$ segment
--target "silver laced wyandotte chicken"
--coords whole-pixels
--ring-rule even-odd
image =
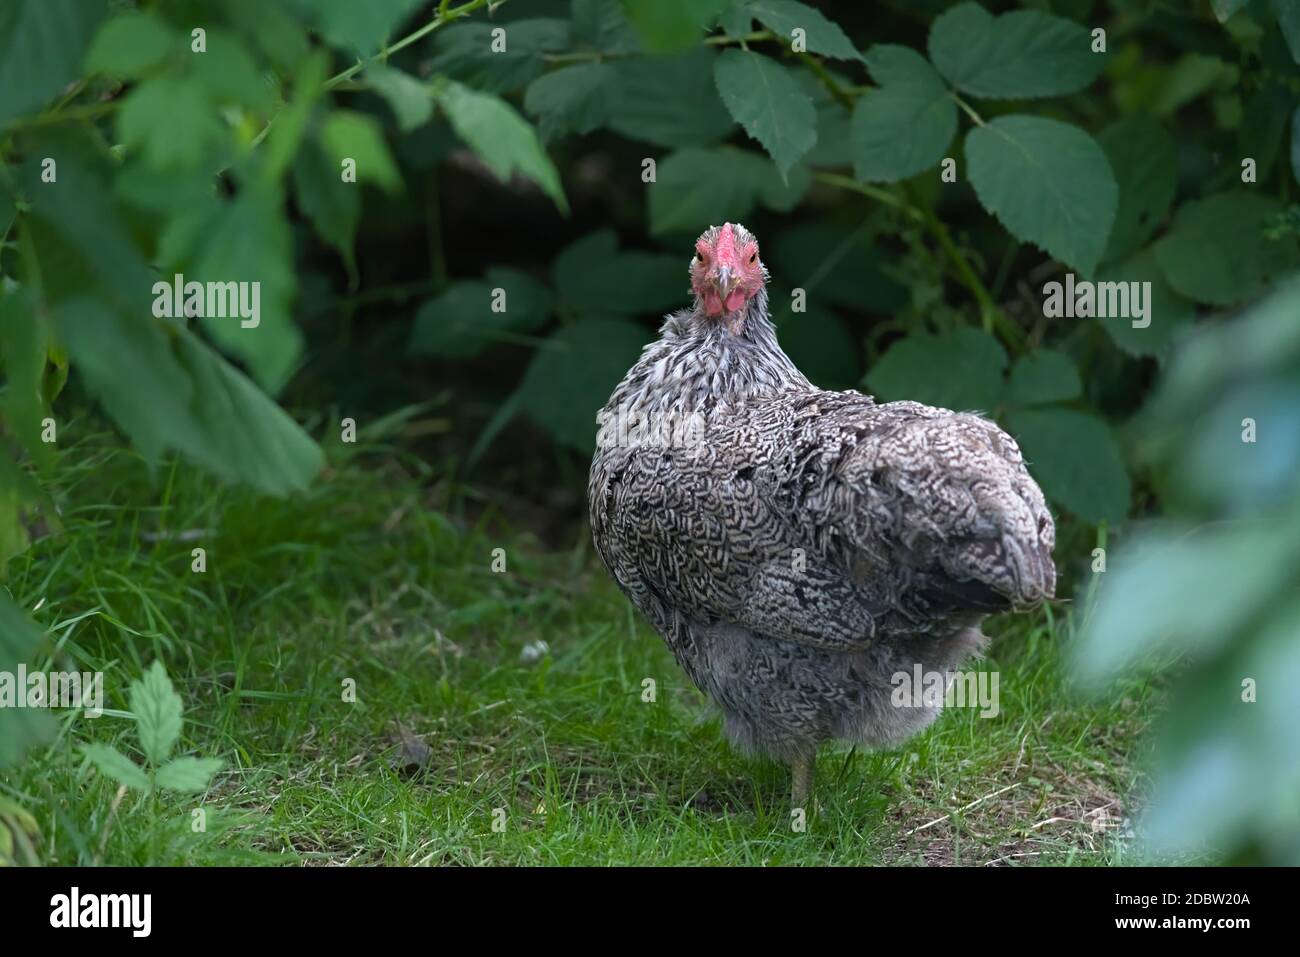
[[[741,224],[709,228],[697,241],[689,271],[694,305],[669,317],[597,417],[603,426],[588,480],[590,516],[596,549],[619,586],[656,629],[694,683],[723,710],[727,737],[741,750],[785,762],[792,768],[792,804],[802,808],[810,795],[817,747],[833,739],[874,747],[893,745],[931,724],[943,705],[933,697],[896,707],[894,675],[938,672],[946,677],[986,643],[979,624],[989,612],[1032,606],[1054,595],[1053,520],[1013,438],[983,417],[905,401],[880,404],[856,391],[830,392],[815,388],[778,346],[756,239]]]

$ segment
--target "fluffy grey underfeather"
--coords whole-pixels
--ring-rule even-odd
[[[879,403],[857,392],[826,392],[813,387],[779,347],[762,291],[738,319],[719,321],[694,308],[671,315],[613,394],[602,413],[645,416],[652,427],[667,418],[697,416],[704,430],[690,446],[608,445],[598,449],[591,466],[588,494],[594,544],[617,583],[658,631],[695,684],[722,708],[729,738],[742,749],[789,761],[806,757],[830,738],[877,746],[897,742],[931,723],[940,707],[899,708],[891,705],[891,677],[920,663],[926,671],[949,672],[984,646],[978,623],[990,610],[1034,604],[1054,593],[1054,523],[1013,439],[984,418],[909,402]]]

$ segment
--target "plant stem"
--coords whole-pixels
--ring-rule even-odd
[[[985,122],[978,112],[968,103],[954,91],[949,91],[950,95],[959,107],[979,126],[984,126]]]

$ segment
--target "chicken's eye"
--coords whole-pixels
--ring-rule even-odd
[[[751,255],[749,260],[749,264],[754,265],[757,260],[757,256],[756,252]]]
[[[703,263],[704,259],[702,252],[696,251],[695,258],[697,262]]]

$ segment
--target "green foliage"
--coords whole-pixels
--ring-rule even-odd
[[[717,59],[714,72],[719,92],[730,113],[749,135],[760,142],[772,157],[784,178],[788,176],[791,168],[816,142],[815,112],[810,99],[787,69],[772,59],[749,51],[725,50]]]
[[[853,113],[853,151],[855,176],[864,181],[895,182],[932,167],[943,157],[957,129],[957,107],[938,74],[924,57],[907,47],[877,44],[867,52],[866,61],[881,89],[859,99]]]

